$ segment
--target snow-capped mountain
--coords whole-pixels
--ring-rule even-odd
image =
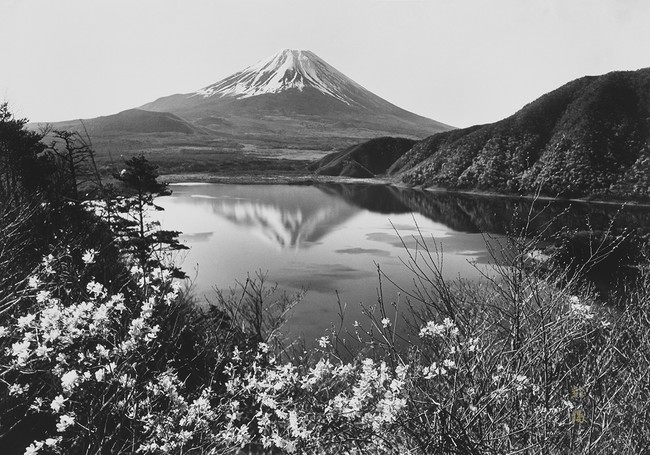
[[[264,94],[277,93],[291,89],[302,91],[307,87],[312,87],[349,105],[356,104],[354,93],[365,90],[361,86],[351,80],[310,51],[292,50],[287,49],[280,52],[270,58],[259,62],[223,80],[197,91],[194,95],[206,98],[214,96],[230,96],[240,99]]]
[[[369,91],[310,51],[284,50],[272,56],[219,81],[192,92],[163,97],[137,108],[106,116],[84,120],[83,125],[76,120],[54,123],[53,127],[60,129],[78,129],[91,135],[99,156],[112,166],[112,156],[118,154],[152,153],[165,162],[161,169],[182,172],[216,170],[225,173],[247,172],[252,169],[265,170],[281,169],[296,173],[301,162],[320,158],[335,150],[342,150],[373,138],[395,136],[419,139],[452,128],[447,125],[401,109]],[[409,82],[396,79],[395,84],[404,84]]]
[[[263,133],[304,136],[307,131],[321,135],[337,137],[373,137],[396,134],[423,137],[452,128],[447,125],[425,118],[404,110],[379,97],[352,80],[310,51],[294,50],[283,50],[273,56],[192,93],[168,96],[142,106],[142,110],[170,112],[194,123],[214,130],[237,134],[239,129],[245,134]]]

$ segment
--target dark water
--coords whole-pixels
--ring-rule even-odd
[[[309,340],[323,335],[327,329],[338,322],[337,292],[346,308],[346,318],[349,325],[364,318],[359,304],[372,305],[377,301],[378,285],[377,266],[394,281],[406,289],[411,289],[413,276],[402,264],[409,257],[404,245],[415,249],[415,237],[423,236],[431,249],[437,248],[444,252],[443,273],[448,278],[479,279],[499,257],[495,258],[488,250],[499,252],[506,233],[531,235],[542,230],[606,228],[614,218],[614,225],[625,227],[650,226],[650,211],[646,208],[576,203],[537,201],[533,207],[531,200],[438,193],[374,185],[324,184],[315,186],[276,185],[181,184],[172,186],[174,195],[157,200],[166,209],[161,215],[164,228],[182,231],[181,240],[191,247],[182,264],[185,271],[195,279],[195,290],[208,301],[214,300],[213,287],[227,289],[257,272],[268,273],[268,281],[290,291],[308,288],[305,300],[295,308],[289,322],[289,330],[295,334],[304,334]],[[404,300],[396,287],[383,280],[383,296],[387,302]]]

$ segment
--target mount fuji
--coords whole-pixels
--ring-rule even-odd
[[[287,49],[215,83],[189,94],[178,94],[160,98],[139,108],[145,111],[168,112],[176,115],[196,125],[212,130],[238,134],[278,135],[302,137],[306,135],[334,137],[369,138],[384,135],[403,135],[415,137],[425,137],[438,132],[452,129],[448,125],[411,113],[392,104],[369,91],[340,72],[312,52]]]
[[[404,110],[379,97],[352,80],[310,51],[284,50],[217,82],[190,93],[167,96],[133,109],[114,114],[81,121],[66,121],[50,124],[56,129],[77,130],[91,137],[101,169],[113,171],[115,157],[149,153],[160,166],[163,172],[184,174],[208,172],[219,175],[284,173],[299,174],[304,171],[308,163],[336,150],[342,150],[370,139],[392,136],[420,139],[453,127]]]

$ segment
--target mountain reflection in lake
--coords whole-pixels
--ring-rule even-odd
[[[289,323],[289,331],[311,339],[321,336],[338,319],[337,291],[346,307],[347,324],[363,320],[359,304],[371,305],[377,301],[377,264],[393,281],[408,289],[413,277],[401,262],[409,258],[402,242],[413,248],[419,227],[431,248],[436,242],[444,253],[444,275],[450,278],[478,279],[487,264],[494,261],[485,246],[488,241],[499,250],[502,235],[514,227],[515,232],[526,226],[531,202],[526,200],[480,197],[412,190],[378,185],[325,184],[314,186],[280,185],[181,184],[172,186],[174,195],[157,199],[166,210],[160,214],[163,228],[182,231],[181,240],[191,247],[182,265],[189,276],[196,276],[195,289],[199,295],[214,299],[213,287],[227,289],[259,271],[268,274],[268,280],[289,291],[308,288],[307,297],[295,309]],[[569,215],[560,215],[568,204],[553,204],[534,219],[529,229],[537,229],[555,216],[553,229],[565,226],[584,229],[587,218],[593,226],[606,225],[619,207],[573,204]],[[627,226],[647,225],[650,218],[647,210],[625,210],[617,221]],[[399,300],[397,288],[383,280],[383,295],[388,302]],[[547,204],[538,202],[540,208]],[[484,236],[481,232],[495,235]]]

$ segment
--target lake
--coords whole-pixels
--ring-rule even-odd
[[[308,289],[305,299],[293,310],[288,326],[289,333],[303,335],[309,340],[322,336],[329,327],[339,323],[338,297],[346,309],[347,326],[363,318],[360,303],[369,306],[376,303],[379,285],[377,267],[401,288],[412,289],[413,274],[402,264],[409,259],[405,244],[414,251],[420,232],[430,249],[444,251],[443,273],[445,277],[478,280],[500,256],[505,234],[510,232],[521,233],[526,226],[529,234],[548,226],[551,231],[563,228],[584,229],[589,225],[596,229],[607,226],[613,217],[619,226],[650,226],[650,213],[647,208],[629,207],[617,214],[621,206],[614,205],[537,201],[531,211],[532,200],[517,198],[490,197],[426,191],[371,184],[251,185],[189,183],[172,185],[173,194],[156,200],[166,210],[159,213],[163,228],[181,231],[180,240],[191,248],[183,255],[182,268],[194,281],[194,289],[206,302],[215,301],[214,288],[228,289],[259,272],[267,275],[267,283],[278,283],[281,288],[290,292]],[[383,279],[382,288],[385,301],[403,305],[404,298],[396,286]]]

